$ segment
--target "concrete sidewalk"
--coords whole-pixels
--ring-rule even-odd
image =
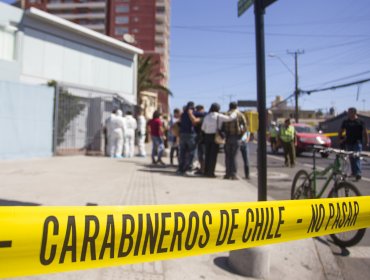
[[[216,174],[218,178],[213,179],[197,177],[183,177],[175,175],[175,168],[169,167],[151,166],[149,158],[117,159],[94,157],[74,156],[76,157],[57,157],[46,159],[41,159],[17,161],[0,161],[0,205],[86,205],[90,204],[105,205],[138,205],[161,204],[196,204],[257,201],[257,192],[256,188],[244,180],[235,181],[223,180],[223,166],[217,166]],[[17,278],[18,279],[80,279],[86,280],[117,279],[134,279],[141,280],[157,279],[176,280],[185,279],[189,280],[196,279],[248,279],[232,272],[227,266],[228,252],[179,259],[108,268]],[[307,239],[267,246],[270,253],[270,279],[341,279],[342,275],[328,246],[313,239]]]

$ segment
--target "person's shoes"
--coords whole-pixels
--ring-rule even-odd
[[[198,171],[194,172],[194,175],[203,175],[203,172],[200,170],[196,170]]]
[[[229,178],[232,180],[239,180],[237,176],[234,175]]]
[[[245,179],[249,180],[251,178],[249,177],[251,176],[247,175],[246,174]]]
[[[205,177],[210,178],[214,178],[218,177],[214,174],[210,174],[212,175],[205,175]]]
[[[224,175],[223,179],[230,179],[230,176],[226,175]]]
[[[362,180],[360,179],[362,178],[361,175],[356,175],[355,178],[356,181]]]
[[[293,163],[289,166],[292,168],[296,167],[295,166],[295,163]]]
[[[157,161],[160,165],[165,166],[166,165],[161,159]]]
[[[183,174],[188,177],[192,177],[193,176],[193,172],[191,171],[187,171]]]
[[[179,170],[177,170],[176,173],[176,175],[182,176],[183,174],[184,176],[184,172],[183,172]]]
[[[289,167],[289,164],[287,163],[285,163],[285,167]]]

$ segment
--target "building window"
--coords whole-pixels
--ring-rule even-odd
[[[115,19],[115,23],[118,24],[126,24],[130,21],[129,20],[128,16],[117,16]]]
[[[132,33],[139,33],[139,30],[137,28],[133,28],[135,29],[132,29]]]
[[[15,30],[12,29],[15,27],[7,26],[5,27],[0,27],[0,59],[11,61],[15,59],[15,43],[16,35]]]
[[[165,7],[157,7],[156,10],[158,13],[164,13],[165,11]]]
[[[116,13],[128,13],[129,11],[129,6],[127,5],[117,5],[115,9],[116,11]]]
[[[133,18],[134,22],[137,22],[135,23],[139,22],[139,18],[138,17],[135,17]]]
[[[115,30],[115,35],[122,35],[126,33],[128,33],[128,28],[126,27],[116,27]]]

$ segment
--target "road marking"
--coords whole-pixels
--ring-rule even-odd
[[[289,177],[289,174],[278,172],[269,171],[267,174],[267,178],[270,179],[284,179]],[[251,174],[249,174],[253,177],[257,177],[258,176],[258,172],[251,172]]]
[[[269,157],[280,161],[284,161],[285,159],[280,157],[271,155],[266,155]]]

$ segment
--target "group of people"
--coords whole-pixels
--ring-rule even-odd
[[[347,118],[342,123],[338,134],[340,147],[348,151],[360,152],[369,145],[369,139],[365,123],[358,117],[356,108],[350,107],[347,111]],[[276,146],[279,141],[283,148],[285,160],[285,166],[294,167],[296,158],[295,151],[295,147],[297,144],[297,139],[295,130],[291,123],[289,117],[280,128],[273,121],[269,130],[271,147],[272,152],[276,152]],[[360,180],[362,176],[361,167],[361,158],[352,156],[354,157],[350,157],[351,171],[352,172],[351,176],[358,180]]]
[[[145,156],[145,140],[146,122],[145,117],[140,113],[137,120],[133,117],[132,111],[127,111],[124,117],[121,109],[114,109],[111,114],[106,120],[105,125],[105,130],[107,139],[106,152],[107,155],[113,158],[120,158],[125,157],[130,158],[134,156],[135,152],[135,145],[136,129],[137,131],[139,152],[138,156]]]
[[[229,110],[226,114],[220,113],[220,105],[216,103],[212,104],[208,112],[205,111],[204,106],[200,105],[195,106],[194,102],[188,102],[186,106],[181,110],[177,108],[173,112],[173,116],[170,121],[169,125],[170,127],[168,135],[164,135],[159,112],[155,112],[148,125],[153,144],[152,153],[152,164],[158,163],[163,164],[162,158],[164,146],[164,140],[167,136],[170,144],[170,163],[173,164],[175,155],[178,157],[178,167],[176,173],[179,175],[200,175],[211,178],[216,178],[215,170],[218,154],[220,147],[220,143],[216,141],[216,134],[222,134],[224,137],[225,165],[226,169],[224,179],[237,180],[237,153],[240,148],[243,157],[245,177],[249,178],[248,144],[249,139],[248,124],[246,119],[242,113],[237,109],[237,105],[234,101],[229,104]],[[194,165],[196,159],[199,164],[197,169]]]
[[[167,123],[159,111],[155,111],[151,120],[147,121],[140,109],[136,120],[133,116],[131,111],[127,111],[124,117],[121,110],[114,110],[106,121],[105,125],[107,138],[107,147],[106,151],[109,156],[114,158],[133,157],[135,153],[135,136],[138,144],[138,156],[146,157],[145,143],[148,134],[152,140],[152,150],[151,154],[152,164],[166,165],[162,160],[166,146],[170,147],[169,157],[171,166],[175,164],[175,157],[178,161],[178,167],[176,173],[180,175],[200,175],[211,178],[216,178],[215,169],[220,148],[219,136],[222,136],[225,155],[225,172],[224,179],[237,180],[237,154],[240,149],[243,160],[245,178],[249,179],[248,143],[250,139],[250,133],[248,129],[248,121],[243,114],[238,110],[236,102],[230,102],[228,112],[221,114],[219,103],[213,103],[207,113],[203,105],[195,106],[194,102],[189,102],[181,110],[176,108]],[[369,143],[365,123],[359,119],[355,108],[348,108],[348,118],[342,123],[339,133],[339,139],[344,148],[350,151],[360,152]],[[276,148],[277,142],[284,148],[285,166],[294,167],[296,160],[295,149],[297,139],[295,130],[289,118],[279,127],[272,121],[269,133],[272,151]],[[361,164],[359,158],[351,157],[352,174],[357,180],[361,179]],[[195,161],[199,166],[195,169]]]

